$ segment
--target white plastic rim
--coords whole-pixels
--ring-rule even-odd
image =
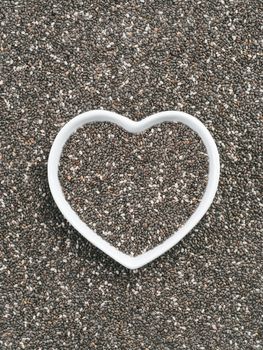
[[[186,113],[178,111],[165,111],[147,117],[139,121],[134,121],[128,118],[112,112],[103,110],[93,110],[80,114],[71,120],[60,130],[55,139],[51,148],[48,161],[48,180],[50,189],[53,197],[58,207],[64,216],[75,229],[94,245],[115,260],[124,266],[130,269],[134,269],[139,268],[159,257],[175,245],[188,233],[194,228],[204,215],[210,206],[216,193],[218,185],[220,172],[220,164],[218,151],[214,140],[207,128],[196,118]],[[80,127],[90,122],[110,122],[116,124],[131,133],[140,133],[147,129],[163,122],[179,122],[186,125],[198,134],[202,140],[206,148],[209,159],[209,163],[208,180],[206,188],[200,203],[193,214],[189,218],[180,228],[159,245],[146,252],[136,256],[131,256],[122,252],[105,240],[86,225],[72,208],[65,198],[58,176],[60,159],[63,147],[71,135]]]

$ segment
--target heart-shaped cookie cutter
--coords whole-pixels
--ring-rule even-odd
[[[81,114],[75,117],[71,120],[60,130],[55,139],[51,148],[48,161],[48,176],[49,186],[53,197],[59,209],[72,226],[89,241],[119,263],[128,268],[133,269],[139,268],[152,261],[170,249],[182,239],[186,234],[190,232],[193,228],[202,218],[210,206],[216,193],[218,185],[220,172],[220,164],[218,151],[214,140],[207,128],[196,118],[186,113],[178,111],[167,111],[158,113],[147,117],[139,121],[134,121],[128,118],[112,112],[103,110],[93,110]],[[163,122],[180,122],[188,126],[200,136],[206,148],[209,159],[209,168],[207,185],[201,201],[195,211],[183,225],[175,232],[159,245],[148,251],[137,256],[131,256],[120,251],[97,234],[83,222],[67,201],[63,193],[58,174],[59,170],[59,163],[63,147],[71,135],[80,127],[90,122],[110,122],[116,124],[131,133],[140,133],[147,129]]]

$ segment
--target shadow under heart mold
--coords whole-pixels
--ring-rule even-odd
[[[166,122],[155,126],[139,134],[131,134],[114,124],[106,122],[89,123],[78,129],[70,138],[64,146],[59,165],[59,179],[66,199],[81,219],[98,234],[121,251],[134,256],[138,255],[158,245],[171,235],[190,217],[200,202],[207,183],[208,173],[208,158],[205,147],[197,134],[186,126],[180,123]]]

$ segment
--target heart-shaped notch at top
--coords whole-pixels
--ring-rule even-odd
[[[186,113],[177,111],[167,111],[158,113],[147,117],[137,122],[113,112],[102,110],[95,110],[83,113],[71,120],[60,130],[55,139],[51,148],[48,161],[48,176],[49,186],[53,197],[58,207],[64,216],[74,228],[93,244],[122,265],[130,269],[135,269],[141,267],[160,256],[171,248],[181,240],[202,218],[210,206],[214,198],[218,186],[220,170],[219,154],[213,138],[205,126],[196,118]],[[110,122],[116,124],[131,133],[140,133],[153,126],[165,122],[179,122],[186,125],[199,135],[203,142],[206,148],[209,160],[208,182],[202,199],[195,211],[183,225],[167,239],[157,246],[150,250],[137,256],[131,256],[122,252],[105,240],[86,225],[72,208],[65,198],[58,176],[60,158],[65,144],[70,137],[77,129],[86,124],[93,122]]]

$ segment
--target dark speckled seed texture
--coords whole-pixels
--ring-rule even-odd
[[[60,163],[59,176],[66,199],[84,222],[106,240],[119,249],[133,256],[144,252],[161,243],[182,226],[193,213],[200,202],[206,186],[208,169],[208,158],[205,147],[199,137],[187,127],[180,123],[162,123],[139,135],[130,134],[117,126],[109,123],[92,123],[80,128],[72,136],[64,148]]]
[[[1,5],[1,46],[0,191],[0,349],[55,350],[59,349],[104,350],[262,350],[262,256],[263,200],[262,158],[261,55],[261,2],[257,0],[169,1],[98,1],[78,0],[72,1],[2,0]],[[91,245],[66,222],[53,201],[47,183],[47,159],[53,140],[62,126],[75,116],[85,111],[101,108],[114,111],[135,120],[163,110],[181,110],[199,118],[211,132],[217,144],[221,160],[221,174],[218,192],[212,205],[200,223],[177,245],[167,253],[144,268],[130,272]],[[164,137],[169,130],[162,126],[160,133],[142,135],[141,151],[147,146],[151,136],[156,157],[163,157],[159,150],[170,146]],[[126,144],[124,138],[130,137],[109,125],[102,130],[95,125],[92,135],[113,133],[125,156]],[[93,175],[94,190],[101,180]],[[172,163],[170,152],[163,168]],[[121,155],[115,153],[117,167]],[[125,185],[113,182],[119,190]],[[169,176],[163,184],[169,185]],[[93,223],[100,223],[94,216]]]

